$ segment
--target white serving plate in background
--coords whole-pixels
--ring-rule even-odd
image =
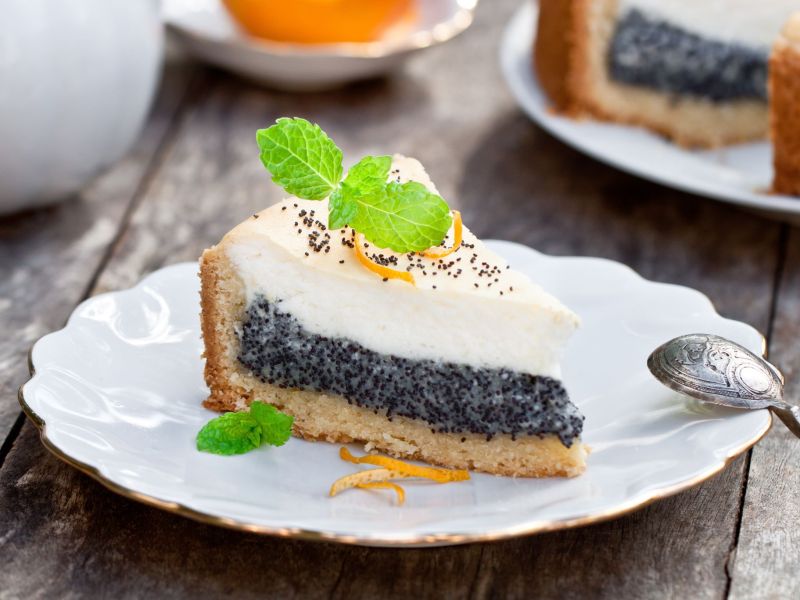
[[[419,3],[419,19],[409,33],[369,43],[297,44],[271,41],[251,36],[242,31],[229,15],[221,0],[164,0],[164,16],[169,29],[190,53],[205,61],[253,80],[277,87],[296,91],[320,90],[338,86],[351,81],[380,75],[397,68],[414,53],[453,38],[471,25],[477,0],[429,0]]]

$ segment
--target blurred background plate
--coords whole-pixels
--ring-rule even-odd
[[[800,223],[800,199],[768,193],[772,176],[771,144],[765,142],[742,144],[711,150],[687,150],[645,129],[590,120],[575,120],[555,115],[550,109],[550,104],[533,71],[532,54],[537,7],[531,2],[526,2],[515,14],[506,29],[501,46],[500,58],[503,72],[511,91],[522,108],[538,125],[565,143],[596,159],[633,174],[681,190],[750,208],[770,216]]]
[[[291,90],[316,90],[330,88],[355,80],[381,75],[398,67],[413,53],[451,39],[471,26],[477,0],[419,0],[415,22],[404,34],[387,35],[384,39],[372,42],[319,44],[301,44],[272,41],[248,35],[231,18],[221,0],[164,0],[164,14],[167,25],[188,52],[205,61],[256,81]]]

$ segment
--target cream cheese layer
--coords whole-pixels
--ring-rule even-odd
[[[621,15],[630,10],[637,9],[652,18],[658,17],[688,32],[695,33],[709,39],[766,49],[771,46],[788,17],[800,7],[798,0],[619,0],[619,11]]]
[[[306,331],[326,337],[349,339],[375,352],[405,358],[449,362],[481,368],[504,368],[533,375],[560,378],[559,363],[564,346],[578,325],[578,317],[522,274],[509,268],[505,261],[486,247],[464,227],[462,247],[442,260],[366,247],[367,254],[395,269],[410,270],[415,279],[415,285],[394,278],[386,281],[357,262],[350,229],[331,231],[326,230],[327,202],[288,199],[258,213],[231,231],[222,243],[243,282],[249,303],[261,295],[297,320]],[[418,181],[436,190],[418,161],[399,156],[393,159],[392,178]]]

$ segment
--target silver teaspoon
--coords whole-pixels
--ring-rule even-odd
[[[671,389],[698,399],[729,407],[754,410],[768,408],[781,419],[791,432],[800,438],[800,407],[784,403],[784,378],[778,369],[761,357],[757,356],[737,343],[715,335],[705,334],[690,334],[678,337],[665,343],[652,352],[647,361],[648,368],[657,379]]]

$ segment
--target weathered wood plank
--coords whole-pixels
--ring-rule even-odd
[[[4,331],[0,339],[0,441],[5,439],[20,411],[15,391],[28,376],[25,356],[32,343],[44,334],[61,326],[76,303],[83,297],[117,232],[126,210],[134,198],[170,125],[186,82],[183,68],[171,70],[145,131],[129,155],[75,198],[58,206],[0,219],[0,330]]]
[[[399,151],[421,158],[445,196],[464,211],[466,221],[480,235],[518,240],[550,253],[600,255],[624,261],[651,278],[691,285],[707,292],[725,314],[767,329],[779,237],[779,226],[718,204],[648,184],[601,165],[561,145],[526,121],[504,89],[496,62],[496,42],[517,0],[494,1],[490,10],[483,6],[475,28],[450,44],[422,55],[404,76],[332,93],[298,96],[265,91],[220,74],[194,102],[97,283],[95,291],[130,286],[144,274],[166,263],[192,259],[244,216],[280,198],[256,158],[254,130],[283,114],[300,114],[319,122],[344,148],[351,160],[367,153]],[[11,567],[0,572],[0,587],[13,596],[89,595],[185,597],[198,594],[283,597],[332,595],[338,597],[472,596],[547,597],[723,597],[728,584],[725,567],[737,528],[744,467],[741,459],[713,481],[618,521],[579,530],[490,545],[418,551],[361,549],[273,540],[202,526],[119,498],[45,454],[28,424],[0,472],[0,532],[0,552],[14,556]]]
[[[534,592],[537,598],[572,599],[599,598],[719,598],[723,596],[727,581],[725,567],[738,513],[738,493],[744,461],[743,456],[713,481],[673,498],[662,501],[628,517],[589,528],[487,546],[476,585],[481,595],[508,598],[527,598]]]
[[[738,599],[773,598],[800,598],[800,503],[797,498],[800,487],[800,443],[783,425],[779,420],[775,419],[773,430],[767,438],[753,450],[744,505],[741,529],[732,570],[731,598]],[[782,369],[787,381],[787,401],[796,404],[800,401],[797,376],[800,371],[800,349],[796,340],[800,334],[800,230],[792,228],[789,233],[787,258],[783,267],[776,307],[776,314],[769,346],[771,359]]]

